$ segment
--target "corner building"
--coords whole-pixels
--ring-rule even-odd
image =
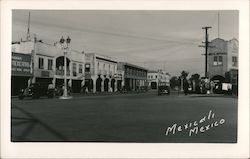
[[[86,63],[85,66],[85,89],[89,92],[94,92],[92,93],[101,92],[116,92],[119,86],[122,82],[122,79],[117,77],[117,69],[118,61],[114,59],[107,56],[101,55],[94,53],[87,53],[85,56]]]
[[[31,69],[32,75],[28,81],[28,85],[32,83],[39,82],[48,84],[52,83],[54,87],[61,86],[64,84],[64,54],[63,50],[60,45],[57,43],[53,45],[44,43],[35,39],[28,41],[21,41],[12,45],[12,51],[24,54],[27,54],[31,56]],[[84,65],[85,57],[83,53],[69,48],[67,55],[67,64],[66,68],[67,72],[67,78],[68,86],[72,88],[73,93],[77,93],[81,91],[81,87],[83,86],[85,81],[84,78]]]
[[[236,39],[232,39],[228,41],[219,38],[215,38],[217,39],[212,40],[210,45],[212,46],[208,51],[209,55],[208,62],[208,72],[209,78],[213,81],[217,83],[227,82],[231,83],[235,85],[238,85],[238,40]]]

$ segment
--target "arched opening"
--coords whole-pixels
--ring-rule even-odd
[[[121,91],[122,87],[122,80],[118,80],[117,83],[117,90],[120,91]]]
[[[157,82],[151,82],[151,89],[157,89]]]
[[[222,83],[225,82],[225,78],[223,76],[219,75],[216,75],[212,77],[211,80],[212,81],[214,82],[214,86],[213,91],[215,93],[219,93],[217,94],[223,93],[222,88]]]
[[[108,92],[109,88],[108,83],[109,83],[109,79],[107,77],[104,81],[104,91],[107,92]]]
[[[96,81],[96,92],[101,92],[101,87],[102,79],[99,77],[101,76],[99,76]]]
[[[56,74],[59,75],[64,75],[64,56],[61,56],[57,58],[56,61]],[[67,75],[69,75],[70,74],[69,69],[69,65],[70,61],[67,57],[66,61]]]
[[[84,90],[88,92],[92,92],[93,90],[93,80],[91,79],[85,79],[85,81]]]
[[[116,91],[115,90],[115,79],[113,79],[111,80],[111,84],[112,92]]]

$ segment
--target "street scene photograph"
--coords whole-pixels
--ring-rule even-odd
[[[23,10],[13,9],[12,14],[11,74],[11,142],[86,142],[129,143],[237,143],[238,127],[238,99],[239,11],[235,10],[79,10]]]

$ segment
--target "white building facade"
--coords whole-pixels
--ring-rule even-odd
[[[86,63],[85,66],[85,90],[88,92],[94,92],[92,93],[101,92],[116,92],[120,86],[122,82],[122,74],[117,71],[118,63],[118,61],[112,58],[94,53],[87,53],[85,56]]]
[[[168,73],[161,70],[157,70],[159,71],[148,71],[147,78],[149,86],[149,88],[154,89],[158,89],[156,88],[160,85],[163,85],[170,86],[170,78],[171,78],[169,74]]]
[[[35,39],[28,41],[21,41],[12,45],[12,52],[20,53],[25,54],[31,54],[31,67],[32,77],[29,79],[28,84],[37,82],[48,83],[52,83],[54,87],[61,86],[64,84],[64,52],[59,43],[53,45],[44,43]],[[80,92],[81,88],[84,84],[85,80],[84,75],[84,67],[85,55],[81,52],[72,50],[70,47],[67,52],[67,74],[66,79],[67,77],[68,86],[71,87],[72,91],[76,93]]]

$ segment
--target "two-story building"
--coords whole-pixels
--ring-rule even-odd
[[[63,85],[64,81],[64,53],[59,43],[53,44],[48,44],[41,41],[37,41],[35,37],[34,40],[25,41],[21,41],[12,45],[12,52],[26,54],[31,56],[31,70],[32,76],[28,79],[28,84],[37,82],[48,83],[46,84],[52,83],[55,87]],[[85,56],[82,52],[76,51],[70,48],[69,48],[67,52],[67,67],[66,65],[67,73],[67,77],[68,84],[72,89],[73,92],[80,92],[81,88],[84,84],[84,66]]]
[[[11,73],[11,95],[18,95],[19,91],[21,88],[25,88],[28,86],[28,82],[31,77],[32,77],[31,62],[31,54],[27,54],[12,52]]]
[[[152,70],[151,70],[149,71],[148,72],[147,77],[149,88],[154,89],[158,89],[156,88],[160,85],[158,84],[163,85],[170,86],[170,74],[161,70],[156,71]]]
[[[229,82],[233,84],[237,85],[238,81],[238,40],[236,39],[232,39],[228,41],[219,38],[215,38],[217,39],[212,40],[210,44],[213,47],[210,47],[208,51],[209,55],[208,62],[208,74],[210,79],[215,82]]]
[[[148,86],[147,79],[147,74],[148,70],[142,67],[132,64],[124,62],[119,62],[119,68],[122,70],[124,70],[124,86],[126,90],[132,91],[136,90],[141,87],[145,87]]]
[[[94,53],[87,53],[85,56],[86,63],[85,66],[85,89],[86,91],[95,93],[96,92],[116,92],[121,82],[122,79],[118,76],[117,71],[117,69],[118,61],[114,59],[107,56],[101,55]]]

